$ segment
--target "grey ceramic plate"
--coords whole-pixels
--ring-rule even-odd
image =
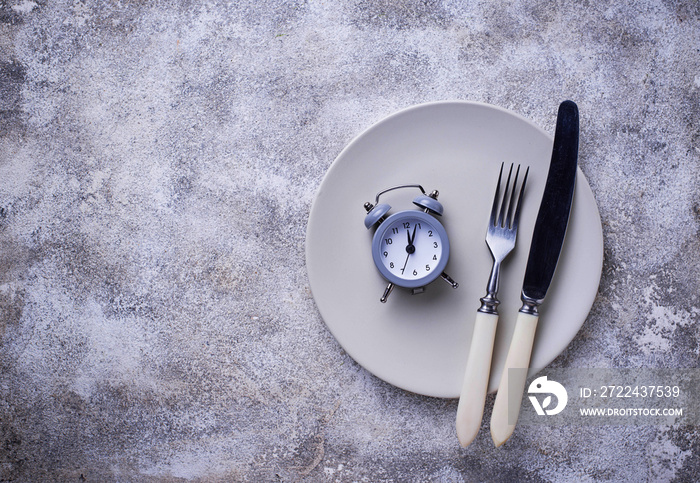
[[[492,261],[484,240],[493,195],[501,163],[518,163],[531,166],[522,211],[518,244],[502,268],[500,319],[495,342],[489,390],[494,392],[502,371],[520,301],[519,296],[532,233],[549,166],[553,139],[549,134],[514,113],[488,105],[469,102],[440,102],[414,106],[392,115],[367,129],[341,152],[325,176],[313,204],[307,230],[306,255],[310,284],[319,311],[330,331],[349,355],[374,375],[405,390],[429,396],[454,398],[459,396],[476,310],[484,293]],[[438,189],[445,213],[441,220],[451,240],[451,255],[446,270],[460,285],[456,291],[439,279],[428,286],[425,293],[413,296],[397,287],[384,305],[379,300],[386,285],[374,265],[370,251],[372,232],[365,229],[363,204],[383,189],[403,183],[419,183],[428,191]],[[579,169],[571,218],[559,265],[542,310],[530,366],[544,368],[569,344],[586,319],[597,292],[603,260],[602,229],[596,203],[586,179]],[[413,207],[414,191],[396,190],[381,200],[392,205],[391,213]]]

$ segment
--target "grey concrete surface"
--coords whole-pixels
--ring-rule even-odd
[[[412,395],[374,378],[347,356],[325,327],[309,289],[304,257],[305,229],[314,194],[333,159],[356,134],[392,112],[419,102],[450,99],[483,101],[515,111],[552,133],[556,105],[570,97],[581,109],[580,163],[599,204],[605,239],[605,260],[598,297],[581,331],[553,367],[699,367],[700,292],[700,5],[697,1],[555,2],[536,0],[494,2],[443,0],[178,2],[9,0],[0,5],[0,481],[697,481],[700,477],[700,435],[694,426],[519,428],[505,447],[493,448],[485,421],[480,437],[468,449],[460,449],[453,428],[457,402]]]

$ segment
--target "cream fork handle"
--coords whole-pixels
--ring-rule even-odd
[[[489,378],[493,347],[498,319],[498,314],[493,314],[477,312],[468,357],[463,383],[457,410],[456,425],[457,435],[462,447],[468,446],[475,438],[481,425]]]
[[[528,369],[539,315],[518,312],[517,320],[500,382],[493,409],[490,426],[492,438],[496,447],[505,443],[513,433],[519,412],[527,375],[527,371],[515,372],[510,375],[518,378],[509,383],[509,369],[514,368]],[[512,397],[517,397],[517,407],[514,420],[511,425],[508,420],[509,400],[509,388],[514,388],[515,392]]]

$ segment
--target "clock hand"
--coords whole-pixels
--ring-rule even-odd
[[[408,229],[407,232],[408,244],[406,248],[407,254],[406,260],[402,269],[401,272],[403,274],[407,265],[408,261],[410,257],[415,251],[415,247],[413,244],[414,238],[415,240],[416,230],[417,226],[414,226],[413,234],[412,235]]]
[[[409,255],[415,252],[415,247],[413,244],[413,239],[415,236],[415,226],[414,229],[413,237],[412,237],[408,229],[407,231],[408,245],[407,244],[406,250]]]
[[[412,252],[409,251],[408,255],[407,255],[405,263],[401,271],[402,275],[403,274],[407,265],[409,259]],[[408,252],[408,247],[407,250]],[[412,245],[411,246],[412,248]]]

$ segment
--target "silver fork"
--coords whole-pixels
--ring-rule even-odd
[[[511,165],[505,186],[501,194],[501,185],[504,167],[502,163],[494,198],[486,236],[486,242],[493,259],[493,264],[487,287],[487,295],[480,299],[481,305],[477,312],[457,413],[456,422],[457,434],[462,447],[468,446],[474,439],[480,429],[488,384],[493,346],[498,318],[497,308],[500,303],[497,298],[501,264],[514,247],[516,240],[522,199],[529,170],[528,166],[518,192],[517,188],[520,166],[518,165],[512,184],[513,165]]]

